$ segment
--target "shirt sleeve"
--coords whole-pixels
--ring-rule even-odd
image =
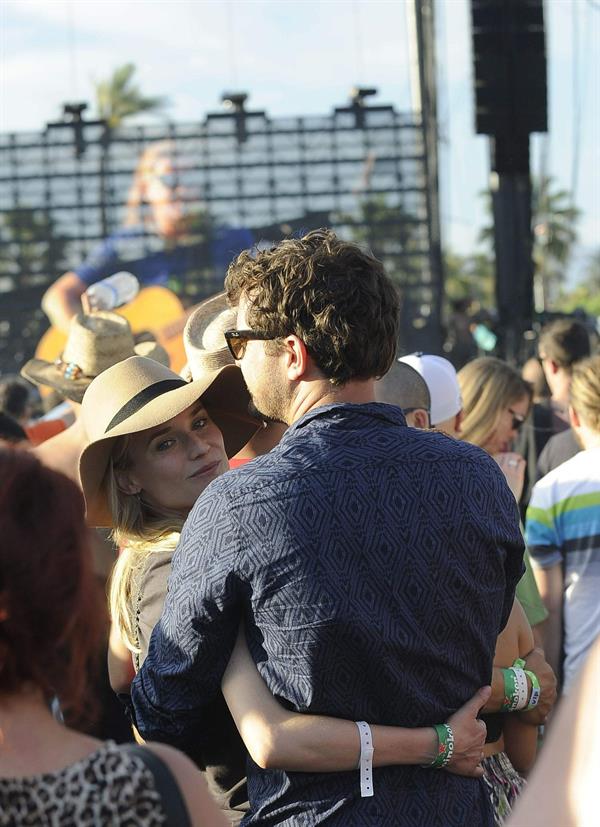
[[[525,533],[528,550],[533,562],[543,568],[549,568],[562,562],[561,546],[555,522],[555,507],[552,494],[553,487],[548,475],[535,485],[527,512]]]
[[[230,519],[223,488],[218,479],[201,496],[188,517],[172,562],[172,569],[162,615],[152,633],[147,657],[132,684],[131,691],[134,722],[144,739],[167,742],[187,752],[196,751],[202,740],[203,728],[208,728],[207,706],[220,690],[220,683],[234,646],[240,621],[241,589],[240,579],[236,573],[237,547],[235,527]]]
[[[528,552],[526,550],[524,556],[525,572],[517,585],[516,592],[516,596],[522,606],[529,623],[532,627],[546,620],[548,616],[548,612],[540,595],[531,566]]]
[[[111,236],[95,246],[84,261],[78,266],[74,270],[77,276],[88,286],[93,284],[115,273],[119,268],[119,258],[117,250],[116,237]]]

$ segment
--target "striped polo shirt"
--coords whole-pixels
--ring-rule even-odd
[[[526,515],[526,540],[534,566],[549,568],[558,564],[563,565],[564,581],[563,619],[565,660],[564,665],[564,686],[566,690],[583,662],[591,645],[600,633],[600,446],[583,451],[553,470],[535,485]]]

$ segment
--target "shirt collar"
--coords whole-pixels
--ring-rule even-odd
[[[332,403],[316,407],[310,410],[288,428],[281,439],[280,444],[296,431],[306,426],[315,419],[346,420],[358,416],[362,416],[374,419],[378,419],[393,425],[406,426],[406,421],[401,408],[397,406],[384,403],[371,402],[358,404],[352,403]]]

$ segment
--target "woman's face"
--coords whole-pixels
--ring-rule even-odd
[[[530,402],[529,398],[526,394],[522,398],[505,408],[501,413],[494,429],[486,441],[481,447],[490,454],[494,455],[512,450],[512,444],[516,436],[521,425],[527,416],[529,410]]]
[[[119,485],[129,494],[142,493],[145,500],[154,505],[177,512],[186,516],[198,497],[209,484],[229,468],[221,432],[210,418],[200,400],[164,424],[130,436],[128,452],[131,463],[127,471],[118,472]]]
[[[158,234],[166,238],[177,236],[183,230],[186,207],[184,199],[185,192],[180,179],[169,157],[158,157],[151,172],[147,177],[145,195],[147,202],[151,205],[153,218]]]

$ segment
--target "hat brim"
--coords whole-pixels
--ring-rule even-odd
[[[110,527],[113,523],[107,499],[104,482],[110,456],[115,441],[118,437],[140,432],[162,424],[181,413],[198,399],[202,399],[209,415],[222,432],[227,457],[231,458],[245,445],[261,426],[261,422],[248,413],[250,398],[240,370],[235,365],[229,365],[201,378],[159,396],[114,428],[105,436],[89,444],[81,455],[79,465],[80,482],[85,496],[87,521],[90,525],[98,527]]]
[[[75,402],[80,403],[87,388],[92,381],[91,377],[67,379],[54,363],[32,357],[22,368],[20,372],[23,377],[36,385],[49,387],[55,389],[65,397]]]

